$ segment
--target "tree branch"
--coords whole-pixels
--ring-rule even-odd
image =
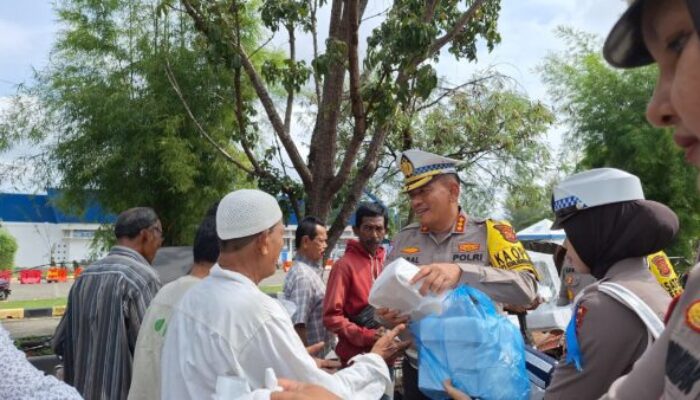
[[[311,30],[313,49],[313,58],[315,61],[318,57],[318,47],[317,18],[318,0],[309,0],[309,4],[311,21],[310,32]],[[312,72],[314,80],[314,85],[316,96],[316,103],[318,106],[321,102],[321,85],[319,77],[314,68]]]
[[[181,90],[173,74],[168,61],[166,60],[165,68],[166,76],[181,102],[189,117],[196,127],[201,136],[203,136],[217,151],[219,153],[239,168],[249,174],[255,173],[252,169],[246,166],[232,156],[211,137],[204,129],[194,115],[191,110],[181,91]]]
[[[324,78],[321,101],[318,106],[318,112],[310,143],[309,156],[309,166],[316,174],[317,184],[324,186],[328,184],[327,180],[333,176],[333,161],[336,155],[337,147],[337,127],[345,73],[345,65],[341,62],[335,62],[329,69]],[[332,0],[331,13],[327,46],[334,41],[347,41],[347,26],[348,10],[344,5],[346,0]],[[317,186],[312,191],[310,202],[315,204],[319,199],[321,187]],[[331,49],[326,48],[327,52]]]
[[[486,0],[475,0],[468,10],[463,13],[451,30],[441,37],[433,41],[428,50],[428,56],[437,53],[443,46],[451,41],[456,35],[460,33],[466,24],[473,19],[475,14]]]
[[[443,99],[462,89],[467,86],[471,85],[475,85],[482,82],[493,78],[498,75],[494,74],[467,82],[466,82],[455,87],[446,89],[439,97],[429,103],[422,105],[414,111],[419,112],[432,107],[438,103]]]
[[[274,39],[274,35],[272,35],[262,44],[251,53],[250,56],[252,58],[261,50],[266,46]]]
[[[239,46],[238,51],[242,64],[262,104],[275,131],[286,150],[305,187],[311,187],[313,179],[311,174],[288,131],[285,129],[283,121],[280,118],[275,108],[273,100],[264,85],[261,78],[254,67],[243,48]]]
[[[276,134],[278,135],[287,152],[305,187],[310,187],[312,183],[312,176],[289,133],[285,131],[283,122],[279,116],[270,95],[267,90],[262,80],[242,46],[236,46],[229,44],[230,50],[239,55],[243,66],[264,108]],[[190,0],[181,0],[187,12],[193,19],[197,30],[209,38],[210,32],[203,17],[192,4]]]
[[[286,132],[291,132],[291,118],[293,110],[294,94],[294,90],[292,86],[287,89],[287,101],[285,111],[284,123],[284,127]],[[290,24],[287,28],[289,39],[290,56],[291,64],[289,65],[295,66],[295,41],[294,26]]]
[[[434,16],[435,12],[435,10],[440,1],[438,0],[428,0],[425,8],[423,13],[422,20],[425,23],[429,23]]]
[[[359,40],[358,36],[359,26],[359,20],[358,9],[360,5],[357,0],[349,0],[348,18],[349,32],[348,65],[350,80],[350,97],[352,112],[354,120],[353,133],[351,140],[346,149],[343,160],[337,174],[333,179],[330,186],[331,191],[337,191],[347,179],[359,151],[360,146],[366,134],[366,115],[363,102],[360,91],[360,77],[358,48]]]
[[[338,214],[331,227],[330,232],[329,242],[334,243],[340,237],[350,215],[358,202],[363,189],[372,175],[376,172],[380,152],[388,134],[389,128],[389,123],[385,123],[374,133],[367,150],[365,158],[363,160],[355,178]]]
[[[419,64],[438,52],[458,34],[464,28],[467,23],[473,19],[475,14],[481,7],[486,0],[476,0],[469,9],[462,14],[451,30],[441,37],[434,40],[425,52],[420,56],[415,57],[407,66],[400,70],[396,80],[397,84],[401,85],[406,83],[408,79],[407,73],[415,69]],[[423,17],[427,15],[431,5],[436,6],[437,4],[428,3],[426,7]]]

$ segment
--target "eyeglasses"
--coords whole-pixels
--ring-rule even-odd
[[[162,228],[156,225],[154,225],[148,228],[156,232],[157,232],[162,238],[163,234]]]

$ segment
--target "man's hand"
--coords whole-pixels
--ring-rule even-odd
[[[314,357],[314,355],[321,351],[324,348],[325,342],[319,342],[306,348],[307,352],[313,357],[315,362],[318,367],[332,373],[335,372],[342,367],[342,363],[338,360],[324,359]]]
[[[306,347],[306,349],[309,355],[314,356],[324,349],[324,345],[325,347],[325,342],[321,341],[310,346]]]
[[[270,396],[270,400],[340,400],[340,398],[327,390],[317,385],[310,384],[284,379],[278,379],[278,385],[282,387],[284,391],[282,392],[273,392]]]
[[[374,336],[375,340],[377,340],[386,334],[387,330],[383,327],[378,327],[380,328],[375,329]]]
[[[391,362],[407,348],[411,345],[411,340],[401,341],[396,337],[405,329],[405,324],[400,324],[388,332],[377,341],[372,348],[371,352],[380,355],[387,363]]]
[[[421,267],[419,271],[412,279],[410,283],[413,285],[423,280],[420,290],[421,295],[426,296],[430,291],[438,295],[447,289],[450,289],[456,287],[461,276],[461,270],[457,264],[432,264]]]
[[[402,324],[406,324],[409,320],[409,316],[402,316],[399,311],[395,310],[391,310],[386,308],[380,308],[375,310],[376,315],[387,325],[392,328],[398,325]]]
[[[445,390],[450,397],[454,400],[471,400],[471,398],[466,394],[453,387],[450,379],[446,379],[443,383]]]

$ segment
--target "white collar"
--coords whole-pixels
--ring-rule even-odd
[[[244,285],[253,287],[257,289],[257,286],[251,279],[240,273],[226,269],[224,269],[217,263],[211,268],[209,276],[216,279],[221,279],[235,281]]]

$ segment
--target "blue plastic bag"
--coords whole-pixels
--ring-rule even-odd
[[[486,400],[508,400],[529,399],[530,384],[526,370],[525,357],[525,347],[519,328],[498,313],[495,306],[489,297],[480,291],[462,284],[444,299],[441,316],[431,315],[410,324],[410,328],[414,336],[419,355],[419,373],[418,386],[424,394],[434,400],[449,399],[443,388],[443,381],[450,377],[454,386],[474,398]]]

